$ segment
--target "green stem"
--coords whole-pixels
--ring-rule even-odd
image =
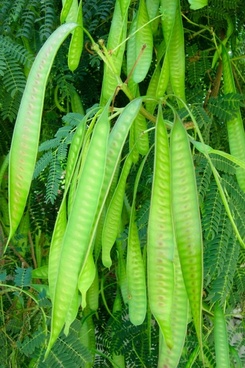
[[[9,164],[9,152],[5,157],[2,164],[0,168],[0,188],[1,186],[4,174]]]

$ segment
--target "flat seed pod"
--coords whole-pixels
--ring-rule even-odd
[[[76,23],[69,23],[61,26],[55,30],[42,47],[35,59],[29,74],[25,89],[23,94],[16,121],[10,150],[9,171],[9,205],[10,227],[9,241],[15,232],[19,224],[25,208],[33,176],[38,150],[42,113],[44,100],[45,90],[48,78],[54,59],[59,48],[65,39],[76,27]]]

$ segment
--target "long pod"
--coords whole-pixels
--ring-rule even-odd
[[[128,8],[130,4],[130,0],[116,0],[115,7],[111,24],[110,32],[108,37],[107,48],[109,52],[109,61],[113,68],[113,73],[108,64],[104,64],[104,72],[102,85],[101,96],[101,103],[105,104],[110,97],[116,90],[118,83],[117,76],[120,77],[123,58],[125,47],[125,43],[123,42],[126,37],[127,28]],[[113,49],[117,49],[114,52]]]
[[[167,56],[166,54],[161,67],[161,70],[157,86],[155,93],[156,93],[156,98],[163,97],[167,89],[169,84],[170,74],[170,66],[168,54]]]
[[[62,23],[67,22],[74,22],[76,18],[76,16],[78,5],[78,1],[76,0],[62,0],[62,8],[60,16],[60,22]]]
[[[145,117],[141,114],[139,113],[135,120],[134,124],[135,134],[136,146],[139,153],[139,154],[144,155],[146,155],[149,149],[149,142],[147,128],[147,123]]]
[[[135,66],[132,77],[135,82],[139,83],[144,80],[150,67],[152,59],[153,45],[153,37],[150,23],[149,22],[149,18],[146,6],[145,0],[139,0],[139,7],[136,16],[136,27],[137,33],[133,37],[135,41],[134,51],[135,53],[135,62],[137,59],[137,63]]]
[[[167,1],[169,0],[161,0],[160,3],[161,8],[162,12],[162,19],[161,17],[164,37],[166,45],[166,47],[168,47],[170,43],[173,30],[175,21],[175,18],[177,10],[179,0]]]
[[[121,240],[117,240],[116,243],[117,249],[117,253],[118,263],[116,267],[116,272],[118,285],[119,285],[122,297],[124,304],[127,304],[128,302],[128,289],[127,282],[126,267],[126,263],[124,255],[124,251],[122,248],[122,242]]]
[[[172,282],[174,283],[173,302],[173,307],[170,315],[171,320],[172,340],[173,344],[172,348],[168,348],[165,338],[162,336],[159,337],[159,351],[158,368],[174,368],[178,367],[179,361],[182,354],[186,336],[187,326],[189,319],[189,306],[188,299],[184,283],[180,262],[178,253],[177,246],[175,246],[174,254],[174,279]]]
[[[64,197],[61,204],[56,220],[55,225],[52,236],[49,254],[48,278],[49,284],[49,290],[52,303],[53,302],[55,286],[56,281],[57,277],[57,265],[60,259],[61,247],[62,240],[66,229],[67,222],[66,213],[67,215],[66,208],[66,198]]]
[[[67,162],[65,182],[65,191],[58,213],[56,220],[55,225],[52,236],[49,255],[49,264],[48,273],[49,285],[51,300],[53,300],[55,284],[56,283],[58,268],[57,270],[57,266],[59,262],[61,251],[61,246],[63,237],[66,229],[67,221],[67,210],[66,199],[67,201],[66,195],[71,183],[78,157],[83,141],[85,133],[87,117],[86,115],[79,124],[77,129],[74,135],[71,143]]]
[[[124,163],[120,177],[118,183],[108,207],[106,215],[104,221],[102,236],[102,262],[104,266],[110,268],[112,263],[111,259],[110,254],[112,247],[115,242],[119,232],[121,219],[121,214],[123,206],[123,202],[125,193],[126,181],[130,171],[132,163],[132,154],[129,154],[126,159]]]
[[[74,321],[76,319],[77,315],[79,309],[81,296],[79,294],[78,290],[76,289],[70,305],[69,309],[67,313],[66,320],[64,328],[64,334],[67,336],[69,334],[69,330],[71,325]]]
[[[163,67],[168,69],[163,74],[169,75],[172,89],[174,94],[180,98],[185,102],[185,60],[184,39],[184,35],[181,12],[180,4],[180,0],[175,0],[171,1],[165,0],[161,0],[162,14],[162,24],[164,37],[166,44],[166,51],[165,58],[168,60],[164,60]]]
[[[129,132],[130,128],[138,113],[141,106],[142,100],[141,98],[137,98],[129,103],[125,108],[117,120],[113,128],[110,133],[109,137],[104,179],[101,191],[99,202],[98,211],[96,215],[96,219],[94,223],[93,230],[90,237],[90,247],[95,237],[97,226],[99,222],[105,203],[107,197],[115,176],[121,156],[122,150]]]
[[[87,303],[87,293],[93,282],[95,278],[96,274],[96,267],[94,262],[92,249],[91,249],[82,268],[78,278],[78,289],[80,292],[82,296],[82,300],[81,305],[83,309],[86,307]]]
[[[87,115],[86,115],[77,126],[77,129],[72,139],[71,143],[67,160],[66,170],[65,183],[66,189],[68,189],[78,158],[80,150],[82,146],[86,130],[86,125],[88,117]]]
[[[132,78],[135,83],[140,83],[146,76],[151,64],[152,59],[153,43],[153,39],[152,32],[146,7],[145,0],[139,0],[139,7],[137,12],[132,21],[129,33],[130,36],[127,47],[127,70],[128,76],[132,71]]]
[[[156,98],[156,91],[160,75],[160,73],[161,69],[159,64],[157,64],[157,65],[150,80],[147,90],[146,95],[148,98],[145,102],[146,109],[152,114],[153,114],[155,109],[157,105]]]
[[[71,106],[72,112],[82,114],[80,115],[85,115],[83,104],[81,98],[77,92],[75,91],[73,91],[71,95]]]
[[[105,176],[101,193],[100,200],[101,205],[100,208],[102,208],[104,204],[110,188],[120,160],[123,147],[127,138],[129,130],[139,111],[142,103],[142,98],[137,98],[129,103],[124,109],[113,127],[109,136],[108,147],[108,151],[106,161]]]
[[[134,212],[136,211],[132,207],[132,212],[130,220],[128,240],[127,255],[126,269],[128,288],[128,294],[129,316],[131,323],[135,325],[139,325],[143,323],[146,315],[147,303],[146,291],[145,270],[140,244],[137,225],[135,219]]]
[[[216,367],[219,368],[230,368],[229,346],[228,340],[228,336],[226,323],[223,311],[220,306],[216,303],[214,310],[214,339],[215,345]]]
[[[168,46],[167,53],[169,59],[170,67],[170,81],[172,89],[174,94],[180,98],[185,102],[185,52],[184,31],[182,21],[182,16],[181,11],[180,4],[179,0],[178,0],[177,11],[176,11],[174,27],[172,33],[170,43]],[[178,100],[179,106],[183,105]]]
[[[230,151],[232,155],[241,160],[245,163],[245,135],[243,121],[241,114],[240,108],[238,108],[235,114],[233,119],[227,122],[227,127],[229,143]],[[236,89],[230,61],[229,55],[225,47],[223,45],[222,50],[223,73],[224,91],[225,94],[232,93],[236,93]],[[239,167],[236,170],[236,175],[238,183],[241,189],[245,192],[245,172],[243,168]]]
[[[9,205],[10,227],[9,240],[11,239],[19,224],[25,208],[33,176],[38,150],[42,113],[44,100],[45,90],[49,74],[56,54],[60,46],[65,39],[76,27],[76,23],[69,23],[61,26],[49,37],[37,55],[30,71],[17,116],[10,150],[9,173]]]
[[[160,18],[156,18],[159,14],[160,0],[146,0],[146,6],[149,17],[150,22],[151,21],[150,25],[152,30],[152,32],[154,35],[157,31],[159,23],[159,19]],[[154,19],[155,17],[156,19]]]
[[[140,179],[148,154],[147,154],[142,161],[139,167],[136,177],[134,185],[133,201],[132,202],[131,211],[129,208],[130,214],[129,228],[128,243],[127,252],[126,269],[126,273],[128,288],[128,294],[129,316],[131,322],[136,325],[143,323],[146,315],[147,305],[146,288],[145,271],[145,267],[142,255],[137,225],[135,217],[135,208],[137,192]]]
[[[172,201],[172,206],[174,225],[177,244],[179,255],[183,276],[193,318],[193,320],[200,346],[202,346],[202,296],[203,274],[203,252],[202,231],[200,217],[196,179],[192,155],[189,142],[188,136],[183,124],[179,117],[177,116],[174,123],[171,134],[170,148],[171,166],[171,179]]]
[[[57,278],[55,284],[53,302],[51,328],[51,334],[47,349],[46,356],[59,335],[65,323],[68,310],[77,286],[78,275],[89,251],[89,242],[94,221],[97,212],[102,185],[104,178],[109,132],[110,127],[108,116],[109,105],[107,104],[102,113],[95,126],[86,158],[75,195],[68,222],[61,246],[60,257],[57,267]]]
[[[98,208],[94,221],[93,225],[93,229],[90,234],[89,239],[88,250],[92,245],[95,237],[96,231],[102,211],[103,211],[105,202],[112,183],[117,170],[123,147],[127,137],[128,133],[133,122],[138,113],[141,106],[142,100],[141,98],[137,98],[128,104],[124,109],[120,116],[117,120],[113,128],[110,133],[108,143],[106,161],[104,177],[102,188],[101,190]]]
[[[70,42],[68,54],[68,65],[69,69],[73,72],[78,67],[83,49],[83,38],[84,40],[83,31],[83,23],[82,4],[82,0],[80,0],[80,2],[77,11],[77,15],[75,21],[76,22],[78,26],[76,28],[72,33],[72,37]]]
[[[88,289],[86,297],[87,297],[87,304],[90,310],[94,311],[98,311],[97,310],[99,306],[99,280],[98,271],[96,267],[95,268],[95,277],[89,289]]]
[[[163,118],[161,105],[159,105],[155,134],[155,152],[152,191],[148,224],[147,255],[147,273],[149,302],[151,311],[157,321],[163,335],[169,347],[172,347],[171,313],[173,306],[174,274],[174,254],[175,240],[171,207],[170,165],[169,143],[168,139],[167,130]]]

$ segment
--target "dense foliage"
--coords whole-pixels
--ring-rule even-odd
[[[232,367],[242,367],[245,363],[244,311],[245,307],[245,186],[244,90],[245,86],[244,29],[245,8],[242,0],[217,0],[201,1],[173,0],[106,0],[74,1],[0,0],[0,306],[0,367]]]

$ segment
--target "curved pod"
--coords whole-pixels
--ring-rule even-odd
[[[49,74],[56,54],[60,46],[65,39],[77,26],[75,23],[68,23],[61,26],[57,29],[53,33],[44,44],[36,57],[29,74],[25,89],[22,98],[16,121],[10,150],[9,173],[9,203],[10,229],[9,240],[11,239],[19,224],[25,208],[33,176],[38,150],[42,114],[45,90]]]

